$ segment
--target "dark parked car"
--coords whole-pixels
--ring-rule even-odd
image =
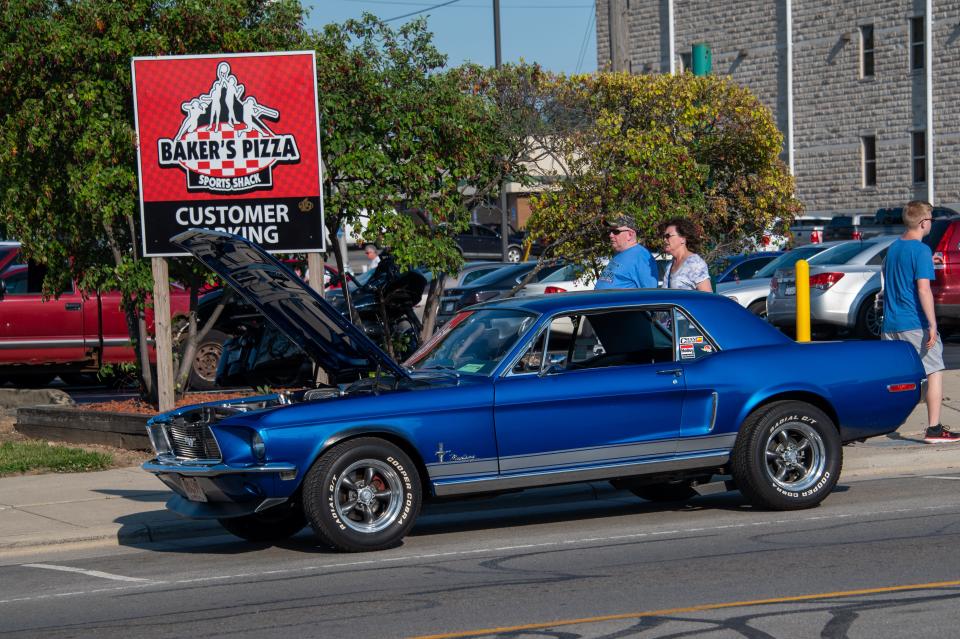
[[[725,477],[756,507],[780,510],[812,508],[828,497],[840,478],[844,443],[893,432],[918,403],[924,372],[915,349],[905,341],[797,343],[724,296],[677,290],[589,291],[488,302],[466,311],[402,367],[266,252],[237,236],[193,229],[173,239],[221,275],[272,322],[317,359],[356,375],[353,384],[184,407],[152,418],[146,426],[157,456],[143,466],[174,491],[166,507],[189,518],[218,520],[225,529],[243,538],[262,542],[287,539],[309,523],[323,544],[345,551],[377,551],[399,544],[414,524],[425,500],[606,479],[647,500],[682,501],[702,490],[726,489]]]
[[[451,319],[458,311],[470,305],[496,298],[509,291],[521,281],[536,266],[536,262],[525,262],[505,266],[474,280],[470,286],[449,289],[445,291],[441,299],[437,319],[437,326],[441,326]],[[538,282],[562,267],[562,263],[542,268],[530,282]]]
[[[471,259],[499,259],[503,256],[501,237],[500,233],[483,224],[470,223],[468,230],[456,236],[456,241],[464,258]],[[508,248],[505,261],[515,263],[522,259],[524,248],[525,234],[513,231],[508,237]]]

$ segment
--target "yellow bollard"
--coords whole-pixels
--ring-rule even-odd
[[[797,342],[811,342],[810,294],[809,263],[805,260],[801,259],[796,262],[796,285],[796,336]]]

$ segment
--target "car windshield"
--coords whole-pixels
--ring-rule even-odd
[[[501,360],[535,323],[536,315],[530,312],[510,309],[484,309],[462,313],[450,321],[450,325],[410,358],[405,365],[415,370],[443,369],[457,371],[458,373],[488,375],[497,367]]]
[[[801,259],[809,259],[813,256],[825,250],[822,246],[815,245],[798,248],[790,251],[776,258],[754,274],[753,278],[769,278],[773,277],[778,269],[785,269],[793,267],[795,263]]]
[[[808,260],[811,265],[826,264],[845,264],[865,250],[875,245],[875,242],[869,242],[853,241],[837,245],[820,253]]]

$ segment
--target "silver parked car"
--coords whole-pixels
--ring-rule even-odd
[[[874,302],[881,286],[880,271],[889,246],[898,236],[890,235],[861,240],[845,241],[810,258],[811,325],[823,329],[849,329],[862,338],[879,338],[882,320]],[[793,329],[796,323],[796,281],[794,269],[780,269],[773,277],[767,299],[767,319],[777,327]]]
[[[767,264],[756,272],[752,278],[742,280],[738,282],[727,282],[718,284],[716,288],[717,293],[730,298],[760,317],[766,317],[767,311],[766,306],[767,296],[770,291],[770,280],[778,269],[785,269],[792,268],[798,260],[804,259],[808,260],[819,253],[841,242],[832,242],[819,244],[810,244],[788,251]]]

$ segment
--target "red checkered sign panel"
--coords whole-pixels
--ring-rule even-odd
[[[324,250],[323,209],[315,60],[314,52],[268,53],[134,58],[132,62],[139,165],[143,251],[145,256],[186,255],[169,242],[169,238],[188,228],[209,228],[239,234],[273,252]]]

